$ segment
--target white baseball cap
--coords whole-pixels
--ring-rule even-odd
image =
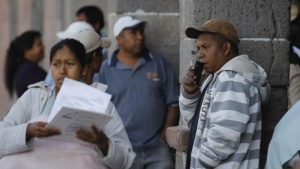
[[[133,28],[141,24],[146,23],[145,21],[139,20],[133,16],[122,16],[124,17],[120,17],[117,21],[114,26],[114,36],[117,37],[122,31],[123,30],[127,28]]]
[[[111,42],[109,38],[101,38],[100,35],[95,32],[93,28],[93,30],[87,29],[83,29],[78,32],[71,35],[68,39],[74,39],[80,42],[84,45],[86,52],[87,53],[91,52],[96,49],[100,47],[104,48],[108,48],[111,44]]]
[[[69,37],[73,34],[78,32],[84,29],[94,30],[94,28],[88,23],[84,21],[76,21],[72,23],[71,23],[65,31],[57,32],[56,34],[59,39],[65,39]]]

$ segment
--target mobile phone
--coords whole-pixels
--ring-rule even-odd
[[[201,77],[202,72],[204,67],[204,64],[203,63],[199,61],[195,61],[194,66],[194,72],[193,70],[194,74],[195,76],[196,74],[196,80],[197,84],[199,84]]]

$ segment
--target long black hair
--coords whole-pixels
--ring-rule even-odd
[[[41,36],[40,32],[32,30],[30,30],[25,32],[11,41],[10,45],[7,51],[5,64],[4,73],[4,77],[5,85],[8,91],[10,96],[12,96],[13,92],[14,84],[14,77],[17,70],[20,65],[23,61],[25,57],[25,51],[32,48],[34,44],[35,39]]]

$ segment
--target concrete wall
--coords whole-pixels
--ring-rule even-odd
[[[261,65],[267,71],[272,88],[271,98],[268,104],[264,106],[262,115],[263,121],[262,146],[261,149],[261,166],[263,166],[265,161],[268,145],[275,125],[287,110],[287,91],[289,66],[288,61],[288,57],[289,43],[287,39],[289,31],[290,5],[289,1],[283,0],[256,1],[242,0],[213,0],[209,1],[203,0],[189,0],[191,1],[180,0],[180,80],[184,76],[192,58],[196,57],[195,40],[187,38],[184,34],[185,29],[191,25],[199,25],[212,18],[219,18],[228,20],[237,28],[239,37],[241,38],[241,42],[239,48],[241,54],[248,54],[250,58]]]

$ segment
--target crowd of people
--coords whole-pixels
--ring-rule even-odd
[[[197,58],[205,68],[198,74],[194,66],[190,66],[181,81],[182,91],[179,93],[179,85],[169,62],[160,54],[147,48],[145,44],[145,28],[150,24],[133,16],[123,15],[114,23],[113,37],[119,47],[108,57],[107,51],[112,41],[103,34],[104,18],[102,11],[97,6],[85,6],[76,11],[76,21],[72,22],[65,30],[56,34],[59,41],[54,44],[50,52],[50,69],[48,73],[37,65],[44,57],[44,48],[41,35],[38,31],[30,30],[15,38],[8,48],[5,67],[5,84],[11,97],[15,91],[19,97],[8,113],[0,123],[0,167],[9,169],[18,168],[70,168],[155,169],[175,169],[174,155],[166,141],[166,132],[168,127],[178,125],[181,118],[182,125],[189,129],[188,148],[186,154],[185,168],[249,169],[259,168],[262,122],[262,105],[267,103],[271,91],[267,74],[261,66],[250,59],[247,54],[240,54],[238,48],[239,42],[238,31],[232,23],[222,19],[211,19],[201,25],[195,25],[185,29],[185,36],[196,40]],[[52,141],[43,138],[61,134],[60,128],[47,128],[47,119],[65,78],[69,78],[89,85],[112,95],[109,107],[105,113],[113,116],[112,120],[100,129],[94,125],[78,128],[75,133],[77,138],[88,144],[82,144]],[[266,169],[293,168],[300,167],[300,147],[297,141],[300,136],[297,132],[298,112],[300,108],[298,97],[293,95],[290,89],[291,108],[276,126],[273,137],[270,143],[266,165]],[[294,39],[291,47],[295,56],[298,41]],[[108,86],[105,89],[98,86]],[[293,23],[298,22],[298,17]]]
[[[114,26],[115,37],[119,45],[119,49],[108,60],[106,50],[111,44],[110,39],[103,37],[101,30],[104,26],[103,12],[97,6],[84,6],[76,12],[77,21],[73,22],[63,31],[57,33],[58,42],[50,50],[50,69],[47,76],[45,70],[42,77],[25,85],[24,93],[18,94],[19,98],[0,124],[0,146],[0,168],[43,168],[65,168],[69,166],[73,168],[137,168],[174,168],[175,164],[166,141],[165,134],[167,127],[178,124],[178,87],[170,65],[162,56],[150,52],[145,46],[144,30],[146,22],[130,16],[121,17]],[[47,119],[57,96],[63,83],[63,78],[70,78],[87,84],[104,91],[112,95],[112,100],[106,113],[114,117],[111,121],[100,129],[91,124],[89,129],[83,127],[76,130],[76,137],[90,144],[79,144],[46,140],[42,138],[61,134],[60,128],[47,128]],[[36,39],[41,47],[40,51],[32,52],[25,51],[36,47],[28,42],[29,47],[22,50],[22,60],[15,57],[7,56],[8,66],[7,70],[20,71],[19,67],[10,68],[12,61],[18,62],[28,59],[27,53],[43,53],[43,45],[39,33]],[[10,93],[13,94],[13,86],[17,86],[17,81],[12,81],[8,78]],[[93,81],[94,74],[100,72],[111,73],[110,75],[99,73]],[[14,72],[8,73],[7,77],[18,75]],[[130,76],[135,72],[135,80],[131,81]],[[34,62],[36,67],[42,56]],[[102,67],[101,67],[103,59],[106,59]],[[134,97],[135,101],[128,104]],[[64,161],[60,158],[65,154]],[[101,86],[107,85],[107,90]],[[36,72],[29,72],[34,76]],[[33,36],[31,41],[36,40]],[[109,63],[113,61],[113,66]],[[25,41],[19,44],[27,43]]]

